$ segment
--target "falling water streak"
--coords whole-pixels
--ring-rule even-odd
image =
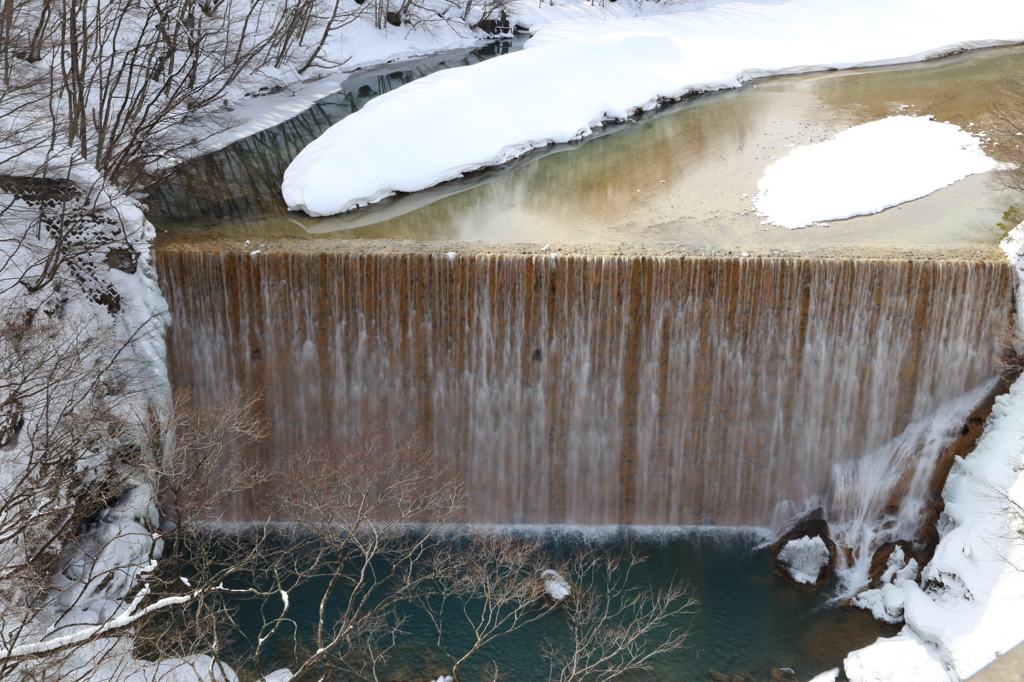
[[[227,393],[262,389],[271,437],[243,455],[272,463],[297,455],[307,444],[345,441],[367,422],[394,433],[416,428],[438,447],[438,457],[464,474],[471,497],[471,520],[486,523],[665,524],[765,525],[781,500],[800,501],[828,494],[834,465],[870,453],[996,373],[999,335],[1010,316],[1009,271],[998,263],[856,260],[483,256],[360,254],[226,254],[161,251],[157,266],[175,317],[169,348],[175,386],[192,388],[196,405],[210,409]],[[243,500],[235,515],[245,519],[258,500]]]
[[[837,543],[853,550],[854,564],[846,567],[847,591],[854,592],[866,582],[873,551],[884,543],[900,540],[913,541],[918,538],[923,516],[923,508],[937,461],[945,452],[971,413],[998,382],[994,379],[941,406],[931,415],[908,426],[903,432],[881,447],[860,458],[834,464],[829,510],[832,520],[832,533]]]

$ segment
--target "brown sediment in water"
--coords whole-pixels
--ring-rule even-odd
[[[285,240],[245,244],[231,238],[220,245],[161,242],[156,253],[158,271],[175,320],[168,340],[173,386],[191,389],[198,408],[211,408],[233,390],[261,391],[271,438],[243,454],[269,463],[299,456],[304,444],[342,442],[364,423],[375,423],[394,433],[416,430],[437,447],[439,461],[463,473],[471,498],[471,521],[505,523],[764,524],[778,502],[826,494],[831,465],[875,449],[907,426],[995,373],[999,334],[1010,316],[1010,270],[995,249],[942,249],[948,260],[934,261],[935,251],[915,249],[873,258],[776,256],[738,257],[666,245],[588,245],[554,258],[534,245],[443,243],[315,243]],[[252,500],[234,509],[241,519],[253,513]]]
[[[841,660],[851,651],[855,651],[875,642],[880,637],[893,637],[903,628],[902,624],[889,624],[874,618],[869,611],[844,606],[834,609],[822,609],[803,635],[800,641],[801,651],[812,659],[826,665],[833,661]]]

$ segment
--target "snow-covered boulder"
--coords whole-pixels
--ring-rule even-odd
[[[827,568],[830,560],[830,552],[823,538],[816,536],[812,537],[805,536],[788,541],[778,555],[778,561],[785,569],[791,578],[798,583],[810,585],[817,583],[822,570]]]
[[[778,572],[798,587],[815,590],[827,584],[837,561],[837,547],[830,537],[828,525],[824,518],[824,509],[818,508],[794,520],[789,527],[768,549],[773,554]]]
[[[571,595],[571,588],[567,580],[557,572],[551,569],[546,569],[541,574],[541,578],[544,584],[545,593],[554,601],[563,601]]]

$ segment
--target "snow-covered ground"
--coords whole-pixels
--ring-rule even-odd
[[[471,67],[439,73],[386,95],[333,128],[298,157],[284,179],[288,204],[315,214],[337,213],[400,191],[420,190],[475,168],[503,162],[536,147],[583,137],[604,120],[625,118],[692,91],[731,88],[758,76],[919,60],[958,49],[1017,42],[1024,37],[1024,4],[1013,0],[978,0],[968,13],[949,0],[856,0],[841,3],[806,0],[706,3],[698,9],[655,17],[637,15],[693,9],[692,4],[632,6],[623,1],[604,7],[581,4],[520,6],[512,22],[537,28],[529,50]],[[853,680],[949,680],[948,670],[963,679],[1024,637],[1024,626],[1014,616],[1024,604],[1024,556],[1017,513],[1024,502],[1024,484],[1018,478],[1024,434],[1024,384],[1020,381],[998,403],[978,450],[950,475],[942,542],[933,562],[924,569],[925,590],[909,579],[887,589],[883,606],[902,605],[908,626],[903,635],[850,655],[845,668]],[[0,204],[8,207],[0,231],[0,255],[6,262],[0,278],[0,307],[12,315],[30,316],[70,349],[79,335],[104,338],[91,361],[102,362],[113,349],[137,370],[112,416],[130,427],[103,447],[118,447],[125,439],[145,437],[146,417],[167,407],[163,341],[166,309],[155,283],[148,242],[154,235],[138,204],[112,189],[85,163],[69,163],[66,178],[79,191],[86,238],[101,237],[102,247],[79,252],[59,265],[59,276],[39,287],[24,287],[26,279],[42,282],[54,238],[49,230],[26,230],[39,216],[39,205],[17,196],[17,189],[0,187]],[[153,491],[146,480],[132,480],[120,499],[79,539],[82,550],[57,579],[58,605],[65,613],[59,627],[87,629],[128,617],[135,606],[123,600],[149,571],[158,548]],[[326,51],[348,69],[475,44],[483,39],[464,23],[445,22],[441,29],[377,31],[363,21],[339,31]],[[246,98],[235,111],[244,121],[218,143],[269,126],[338,88],[338,79],[323,78],[276,96]],[[959,131],[924,119],[910,119],[913,133],[886,131],[884,151],[896,148],[892,136],[947,142],[952,158],[929,166],[932,183],[988,169]],[[47,412],[21,402],[17,413],[0,411],[0,439],[46,426]],[[0,442],[0,490],[6,490],[26,460],[27,437]],[[44,165],[51,179],[62,162],[21,157],[15,167],[0,167],[0,176],[28,176]],[[204,667],[207,659],[140,665],[140,679],[178,667]],[[256,77],[287,86],[298,81],[297,72],[266,69]],[[777,189],[769,183],[762,208],[771,218]],[[1024,237],[1018,227],[1011,252],[1015,257]],[[193,671],[172,676],[190,680],[202,675]],[[0,393],[0,409],[15,404]],[[92,459],[79,461],[80,472],[89,469]],[[813,213],[811,220],[844,217]],[[888,202],[872,198],[868,211]],[[232,679],[229,671],[208,675]],[[114,661],[132,660],[128,651]],[[113,238],[99,235],[112,226]]]
[[[315,69],[303,75],[286,69],[262,69],[255,80],[275,92],[261,92],[250,83],[245,87],[234,88],[229,99],[235,124],[205,140],[202,149],[210,151],[274,126],[305,111],[317,101],[342,89],[350,75],[357,70],[427,56],[477,47],[494,39],[470,27],[481,18],[481,10],[475,7],[464,22],[457,19],[414,27],[393,27],[377,30],[369,20],[361,19],[334,31],[325,47],[325,52],[343,66],[335,69]],[[586,23],[674,13],[707,6],[711,0],[664,0],[657,2],[638,0],[620,0],[596,4],[582,0],[543,0],[543,2],[521,1],[510,4],[507,8],[510,26],[527,29],[553,23]]]
[[[300,114],[321,99],[339,91],[351,73],[358,69],[449,51],[478,46],[485,41],[481,34],[473,31],[462,22],[449,24],[432,31],[393,28],[389,31],[377,31],[369,21],[358,21],[339,30],[329,46],[334,48],[343,67],[331,70],[322,70],[303,76],[292,71],[268,69],[258,75],[255,82],[264,83],[265,93],[249,84],[245,87],[235,88],[228,98],[234,123],[203,141],[203,152],[216,150],[226,145],[277,125]]]
[[[894,116],[850,128],[825,142],[797,148],[768,167],[758,185],[759,192],[753,203],[765,222],[791,229],[805,227],[817,222],[870,214],[925,196],[970,175],[994,170],[1000,165],[984,153],[977,137],[951,124],[934,121],[929,117]]]
[[[0,657],[40,654],[38,669],[30,663],[7,670],[13,680],[47,671],[57,676],[101,664],[94,654],[114,643],[95,636],[135,614],[138,605],[121,602],[153,568],[160,546],[153,481],[146,466],[132,467],[124,458],[159,463],[159,444],[149,441],[154,429],[170,408],[165,361],[166,304],[158,288],[149,243],[156,234],[136,202],[115,190],[89,165],[70,153],[41,157],[37,150],[26,150],[0,161],[0,405],[0,566]],[[29,607],[17,596],[34,553],[49,544],[60,559],[47,599]],[[109,496],[105,486],[113,486],[118,499],[72,534],[60,527],[92,496]],[[41,654],[60,648],[66,654],[51,660]],[[67,642],[83,642],[71,655]],[[37,173],[48,167],[46,179]]]
[[[744,81],[764,76],[916,61],[958,50],[1018,42],[1024,39],[1024,5],[1014,0],[980,0],[968,11],[950,0],[851,0],[841,3],[812,0],[726,2],[670,15],[618,20],[540,25],[524,51],[465,68],[438,73],[384,95],[331,128],[296,157],[285,174],[282,189],[289,207],[315,215],[331,215],[377,201],[396,192],[415,192],[479,168],[504,163],[534,148],[584,137],[605,120],[623,119],[689,93],[738,87]]]

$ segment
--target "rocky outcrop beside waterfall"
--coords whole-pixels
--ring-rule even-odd
[[[942,509],[938,514],[934,555],[922,569],[920,582],[892,580],[882,604],[886,611],[898,605],[908,625],[898,636],[851,653],[843,663],[844,674],[853,682],[866,682],[880,679],[943,682],[948,679],[967,679],[1024,639],[1024,629],[1018,616],[1024,605],[1024,574],[1019,569],[1024,559],[1024,540],[1018,531],[1019,511],[1024,503],[1020,444],[1024,438],[1024,380],[1017,376],[1005,393],[996,397],[972,453],[956,455],[942,490]],[[1016,295],[1016,350],[1019,354],[1024,273],[1024,224],[1012,230],[1002,245],[1012,265]],[[885,565],[894,569],[897,563],[890,556]],[[827,679],[836,679],[837,670]]]
[[[39,159],[31,149],[0,160],[0,435],[0,603],[0,651],[6,676],[13,680],[76,672],[93,665],[102,679],[104,639],[84,634],[113,622],[126,607],[122,601],[136,591],[160,552],[153,466],[161,461],[163,423],[170,405],[165,362],[166,305],[158,289],[149,244],[155,233],[138,204],[105,182],[94,169],[71,153]],[[29,590],[38,593],[33,601],[24,599]],[[115,658],[123,664],[132,658],[123,654]]]

